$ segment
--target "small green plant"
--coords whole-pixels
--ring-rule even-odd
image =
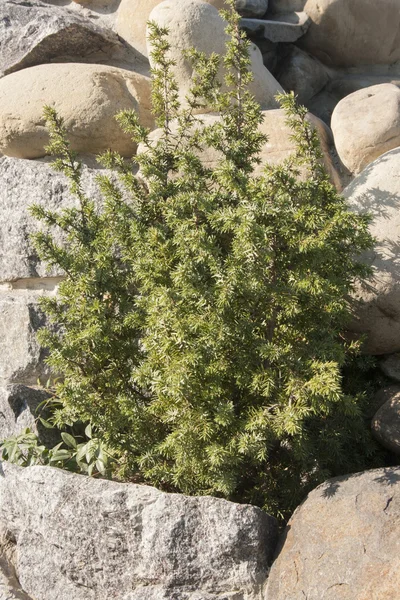
[[[362,413],[362,396],[343,392],[341,369],[358,344],[347,344],[342,334],[350,313],[348,298],[356,280],[368,276],[368,270],[358,259],[359,253],[372,246],[367,217],[348,212],[344,199],[336,193],[322,167],[318,138],[292,95],[279,97],[298,147],[295,155],[280,166],[267,166],[262,176],[253,174],[265,136],[258,132],[263,113],[247,89],[250,79],[248,45],[233,9],[225,13],[229,38],[225,57],[188,51],[196,75],[184,107],[179,103],[167,31],[151,23],[153,74],[153,107],[161,133],[155,141],[131,111],[118,114],[120,125],[144,150],[133,159],[140,176],[117,154],[109,151],[101,158],[102,164],[118,173],[119,183],[104,174],[98,178],[104,196],[101,207],[83,193],[81,167],[70,147],[62,120],[52,108],[45,109],[51,140],[48,151],[59,156],[54,167],[68,176],[79,206],[56,213],[36,206],[31,212],[50,229],[34,236],[41,259],[63,268],[67,278],[60,284],[58,296],[43,298],[43,307],[55,327],[41,331],[41,342],[50,349],[49,364],[64,377],[55,388],[60,407],[54,413],[54,423],[59,427],[79,421],[91,423],[100,441],[116,460],[109,465],[116,477],[135,477],[163,488],[193,494],[210,494],[256,503],[279,516],[286,516],[311,487],[330,476],[365,467],[374,450]],[[68,449],[52,451],[66,454],[60,465],[72,460],[91,471],[94,459],[105,462],[99,448],[85,452],[64,435]],[[204,147],[214,149],[221,157],[215,169],[205,165],[201,158]],[[204,102],[220,117],[206,126],[196,112]],[[50,228],[61,227],[67,240],[65,246],[56,245]],[[215,79],[222,59],[225,70],[225,88]],[[13,444],[6,451],[9,457],[18,452]]]
[[[38,435],[28,427],[20,434],[8,438],[0,445],[1,458],[5,460],[21,466],[48,465],[93,476],[109,477],[111,472],[111,463],[113,458],[101,440],[92,436],[91,426],[89,424],[85,429],[85,441],[79,442],[80,436],[74,436],[67,432],[61,432],[62,441],[52,448],[47,447],[39,442]],[[46,422],[48,427],[53,427],[50,423]]]

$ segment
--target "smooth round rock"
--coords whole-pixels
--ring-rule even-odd
[[[400,60],[400,0],[307,0],[304,9],[313,22],[300,45],[329,66],[342,67],[383,64],[387,65],[395,63]]]
[[[115,28],[117,32],[126,42],[137,50],[143,55],[147,56],[146,34],[146,26],[153,8],[157,6],[161,0],[122,0],[119,6],[116,19]],[[204,0],[219,10],[226,8],[224,0]]]
[[[351,209],[360,213],[369,213],[372,218],[369,231],[377,239],[374,250],[363,255],[363,260],[373,268],[373,278],[363,286],[358,285],[355,293],[354,318],[350,326],[351,331],[366,335],[365,352],[376,355],[389,354],[400,351],[400,274],[399,251],[400,227],[400,148],[396,148],[380,157],[370,165],[349,184],[343,192]]]
[[[150,78],[115,67],[89,64],[66,63],[35,66],[9,75],[0,80],[0,152],[7,156],[26,158],[37,158],[45,155],[44,148],[48,142],[48,136],[43,115],[43,106],[48,105],[55,107],[60,117],[63,117],[70,141],[73,149],[82,153],[100,153],[110,148],[126,156],[132,155],[136,148],[129,136],[123,134],[115,118],[115,114],[122,109],[134,109],[139,113],[141,124],[152,127],[153,118],[150,112]]]
[[[213,52],[220,55],[225,55],[228,36],[225,32],[226,23],[214,7],[200,0],[165,0],[153,9],[150,18],[160,26],[168,29],[171,46],[170,56],[176,62],[174,71],[179,90],[180,101],[184,104],[191,85],[191,78],[193,70],[190,62],[184,56],[184,50],[193,47],[209,55]],[[255,78],[248,87],[263,109],[276,108],[277,104],[274,96],[284,90],[264,65],[260,50],[253,44],[250,48],[251,69]],[[218,76],[222,83],[224,76],[224,69],[222,64]],[[148,41],[148,52],[150,56],[151,45]],[[206,106],[203,111],[198,112],[207,112]]]
[[[332,115],[331,124],[336,146],[339,156],[346,167],[354,174],[360,173],[367,165],[386,152],[400,145],[400,90],[395,84],[385,83],[358,90],[342,99],[337,105]]]

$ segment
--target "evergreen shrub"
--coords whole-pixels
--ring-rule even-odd
[[[63,376],[55,391],[59,405],[52,418],[59,427],[78,421],[88,423],[114,459],[113,476],[128,480],[143,481],[165,489],[190,494],[210,494],[258,504],[277,516],[287,516],[309,489],[329,476],[365,468],[374,450],[362,411],[362,397],[343,392],[341,370],[358,344],[347,342],[343,334],[351,310],[349,298],[356,282],[370,274],[358,255],[372,246],[367,217],[350,212],[324,172],[317,135],[306,119],[306,109],[297,105],[293,95],[280,96],[298,150],[281,165],[267,165],[260,176],[253,173],[266,138],[259,131],[263,113],[249,92],[249,46],[233,9],[225,13],[229,41],[225,57],[187,51],[194,68],[193,86],[184,106],[179,103],[167,31],[151,23],[153,108],[161,134],[156,139],[139,123],[136,114],[125,110],[117,116],[121,126],[143,148],[131,165],[111,150],[101,157],[101,163],[119,176],[99,176],[103,199],[101,207],[83,193],[80,165],[68,144],[63,121],[52,108],[45,109],[51,136],[49,152],[58,156],[54,167],[68,176],[80,207],[55,212],[36,206],[31,210],[48,228],[34,237],[41,259],[66,271],[57,296],[43,298],[43,307],[53,325],[41,333],[41,342],[50,349],[49,364]],[[219,162],[213,169],[202,162],[202,151],[210,148],[219,152]],[[203,104],[220,116],[213,124],[201,126]],[[63,229],[67,243],[58,246],[51,233],[53,226]],[[222,60],[226,75],[223,87],[216,78]]]

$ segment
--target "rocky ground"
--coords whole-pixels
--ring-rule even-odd
[[[315,489],[293,515],[277,546],[277,523],[260,510],[210,498],[190,498],[162,493],[152,488],[93,480],[43,467],[20,468],[3,463],[0,480],[0,600],[395,600],[399,595],[400,468],[394,467],[334,479]],[[64,179],[52,170],[44,148],[48,140],[42,113],[44,103],[54,105],[65,120],[73,146],[84,161],[89,194],[98,195],[95,179],[98,168],[92,156],[110,147],[126,157],[137,151],[128,137],[122,135],[113,117],[121,108],[135,108],[143,125],[155,128],[150,109],[149,45],[146,41],[146,23],[149,18],[169,28],[182,100],[188,88],[191,70],[181,51],[191,45],[207,52],[223,52],[225,40],[224,24],[218,12],[224,0],[46,0],[0,0],[0,439],[35,425],[34,410],[46,395],[36,384],[48,376],[44,350],[37,344],[36,333],[45,320],[38,307],[39,296],[55,293],[62,273],[47,271],[34,252],[29,237],[37,226],[27,209],[33,203],[43,203],[50,209],[73,204]],[[400,0],[237,0],[242,26],[251,39],[252,91],[264,111],[263,131],[270,136],[261,153],[262,165],[288,157],[294,145],[274,97],[277,92],[293,90],[310,111],[309,117],[320,138],[325,164],[335,187],[345,195],[352,210],[372,214],[371,231],[376,239],[375,251],[364,258],[375,270],[371,284],[356,291],[352,331],[366,334],[365,352],[377,356],[379,365],[391,384],[378,393],[372,427],[376,439],[395,457],[400,454],[400,48]],[[211,164],[219,158],[209,152],[202,159]]]

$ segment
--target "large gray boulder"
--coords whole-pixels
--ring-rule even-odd
[[[65,57],[77,57],[81,59],[86,56],[98,52],[109,52],[122,44],[114,32],[100,27],[91,20],[86,18],[78,13],[59,6],[50,6],[38,0],[3,0],[0,4],[0,77],[9,73],[28,67],[41,64]]]
[[[3,532],[3,538],[14,543],[14,552],[9,547],[7,551],[9,570],[13,568],[24,593],[37,600],[262,600],[262,590],[276,543],[277,527],[275,520],[259,509],[209,497],[189,497],[161,492],[151,487],[97,480],[47,467],[20,468],[3,462],[0,480],[0,528]]]
[[[346,188],[343,193],[351,209],[361,214],[369,213],[372,218],[369,231],[377,239],[374,250],[364,255],[363,260],[373,268],[373,277],[366,285],[358,286],[355,293],[354,319],[350,327],[351,331],[367,335],[365,350],[373,355],[388,354],[400,351],[400,279],[399,256],[400,216],[400,148],[396,148],[380,157],[362,171]]]
[[[56,172],[49,163],[8,157],[0,157],[0,282],[9,281],[25,278],[56,276],[62,275],[61,269],[52,268],[48,271],[45,264],[40,261],[33,247],[30,235],[44,226],[30,215],[29,209],[34,203],[51,210],[59,210],[63,208],[76,206],[77,201],[69,192],[67,178],[62,174]],[[82,179],[85,191],[90,198],[100,201],[100,192],[95,180],[97,174],[105,172],[96,169],[84,167]],[[61,242],[62,238],[60,230],[54,229],[53,234],[57,243]]]
[[[47,353],[39,344],[37,338],[37,332],[45,323],[45,318],[38,304],[39,296],[43,293],[53,293],[40,288],[39,282],[36,289],[25,288],[17,289],[10,287],[9,291],[0,288],[0,386],[9,383],[21,383],[27,385],[36,385],[38,378],[47,380],[51,371],[44,361]]]
[[[400,585],[400,558],[399,554],[400,524],[400,466],[374,470],[329,480],[309,494],[308,498],[294,513],[281,540],[268,582],[266,600],[393,600],[398,597]]]

